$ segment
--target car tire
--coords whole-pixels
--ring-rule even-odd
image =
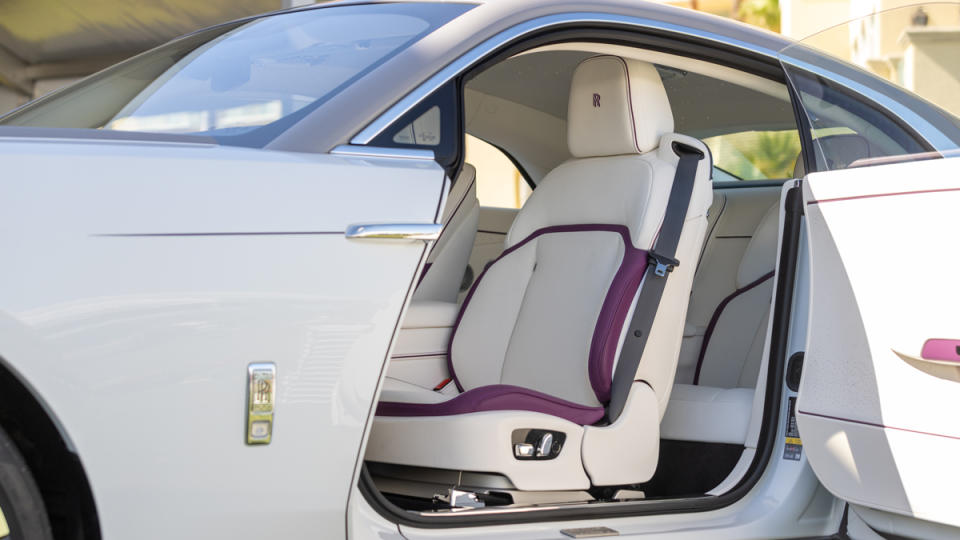
[[[9,530],[9,540],[52,540],[53,536],[43,501],[38,488],[22,456],[6,432],[0,427],[0,510]]]

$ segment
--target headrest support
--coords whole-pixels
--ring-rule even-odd
[[[568,143],[571,154],[578,158],[644,153],[657,148],[661,136],[674,130],[673,116],[664,86],[658,72],[652,64],[613,56],[595,56],[584,61],[576,68],[572,79],[568,109]]]

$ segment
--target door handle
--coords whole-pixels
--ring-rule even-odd
[[[912,360],[938,364],[956,366],[960,367],[960,339],[946,339],[937,338],[925,340],[919,357],[905,354],[895,351],[899,356]]]
[[[351,239],[405,240],[410,241],[433,241],[437,240],[443,227],[441,224],[429,223],[377,223],[375,224],[354,224],[347,226],[345,233],[346,238]]]

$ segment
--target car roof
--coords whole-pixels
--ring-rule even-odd
[[[735,40],[776,51],[793,44],[795,40],[774,32],[726,17],[658,2],[642,0],[441,0],[336,0],[322,4],[318,4],[292,9],[311,9],[341,5],[404,3],[464,4],[476,6],[474,15],[495,10],[498,17],[510,12],[521,14],[536,11],[536,17],[567,13],[588,12],[628,15],[634,17],[670,21],[679,16],[683,19],[683,24],[689,28],[719,34]]]
[[[412,91],[443,67],[450,64],[488,39],[530,21],[561,16],[582,15],[586,21],[591,13],[601,15],[604,20],[618,17],[650,21],[652,26],[669,28],[673,34],[685,34],[728,45],[766,57],[770,61],[776,61],[777,53],[795,42],[780,35],[728,19],[678,7],[640,0],[481,0],[452,2],[440,0],[397,0],[387,1],[341,0],[333,2],[295,8],[291,10],[325,9],[338,6],[400,3],[453,3],[471,6],[466,12],[440,27],[388,61],[351,86],[348,91],[332,97],[310,116],[322,117],[322,122],[300,122],[274,140],[267,148],[311,152],[325,152],[339,145],[347,144],[354,134],[382,114],[387,108]],[[320,124],[328,127],[320,133],[315,127]]]

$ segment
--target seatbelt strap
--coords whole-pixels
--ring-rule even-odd
[[[688,210],[696,175],[698,163],[705,156],[700,150],[685,144],[674,142],[672,148],[679,158],[662,225],[656,244],[648,253],[648,264],[645,271],[639,296],[611,382],[611,397],[606,409],[606,418],[612,424],[621,414],[633,383],[670,272],[680,264],[676,259],[676,251]]]

